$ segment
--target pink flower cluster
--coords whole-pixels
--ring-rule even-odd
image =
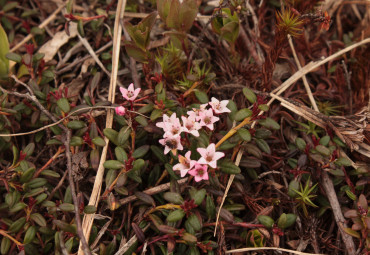
[[[122,97],[131,102],[133,102],[136,98],[141,90],[140,88],[134,89],[134,85],[135,84],[131,83],[128,88],[128,89],[120,87],[120,91],[122,95]],[[122,106],[120,106],[115,108],[116,114],[122,116],[126,114],[126,108]]]
[[[227,108],[228,100],[220,101],[213,97],[210,103],[201,105],[199,109],[195,109],[187,112],[188,116],[181,116],[182,125],[179,118],[177,118],[175,112],[169,117],[166,115],[163,116],[163,122],[156,123],[156,125],[164,130],[164,134],[163,139],[159,140],[160,143],[165,146],[164,153],[167,154],[170,150],[175,155],[177,154],[177,150],[183,150],[183,146],[181,142],[181,132],[188,133],[194,136],[198,137],[200,128],[206,127],[211,130],[214,130],[214,124],[220,119],[214,114],[218,114],[230,112],[231,111]],[[198,148],[197,150],[202,157],[197,161],[190,158],[192,151],[188,151],[185,156],[179,155],[179,163],[172,168],[179,171],[182,178],[188,173],[193,176],[196,182],[203,180],[208,180],[208,167],[217,168],[217,160],[225,156],[223,152],[216,152],[216,148],[214,143],[212,143],[206,148]],[[207,109],[208,104],[212,108]]]

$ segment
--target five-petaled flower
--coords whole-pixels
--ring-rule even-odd
[[[125,107],[121,106],[117,107],[115,109],[116,114],[121,116],[125,115],[126,111]]]
[[[165,139],[161,139],[160,138],[159,143],[165,146],[164,153],[165,154],[167,154],[170,150],[175,155],[177,154],[177,150],[183,150],[183,147],[181,143],[181,138],[179,134],[175,135],[166,135],[165,133],[164,138]]]
[[[176,117],[176,113],[173,113],[169,118],[167,115],[163,115],[163,122],[160,122],[156,123],[156,126],[162,128],[164,131],[166,135],[176,135],[181,133],[182,131],[182,127],[179,118]]]
[[[198,161],[199,164],[208,164],[210,167],[215,168],[217,167],[217,160],[218,160],[223,157],[224,157],[225,154],[221,152],[216,152],[216,148],[214,143],[212,143],[206,148],[198,148],[197,150],[201,156],[201,157]]]
[[[127,99],[125,100],[133,101],[135,100],[141,90],[140,88],[134,89],[134,85],[135,84],[131,83],[128,88],[128,89],[120,87],[120,90],[122,94],[123,98]]]
[[[213,124],[219,120],[219,118],[213,115],[213,111],[212,109],[208,109],[199,113],[200,123],[201,126],[205,126],[212,130],[214,129],[214,125]]]
[[[196,162],[197,161],[193,160],[190,159],[191,151],[188,151],[185,155],[185,157],[181,155],[179,155],[179,162],[181,163],[176,164],[173,168],[173,170],[177,170],[180,171],[181,178],[182,177],[184,177],[188,172],[190,170],[195,166]]]
[[[229,100],[224,100],[220,101],[213,97],[211,98],[211,102],[209,102],[209,104],[212,108],[216,114],[227,113],[231,112],[231,110],[227,108],[227,104],[229,103]]]
[[[193,176],[195,181],[198,182],[202,180],[208,180],[209,178],[207,170],[207,165],[203,165],[196,163],[198,164],[195,164],[194,168],[188,171],[189,174]]]
[[[202,128],[201,127],[200,123],[196,121],[196,117],[193,115],[192,115],[188,117],[182,116],[181,116],[183,123],[183,131],[187,133],[189,133],[197,137],[199,137],[199,133],[198,130]]]

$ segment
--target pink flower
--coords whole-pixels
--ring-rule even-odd
[[[135,100],[141,90],[140,88],[134,89],[134,85],[135,84],[131,83],[128,88],[128,89],[120,87],[120,90],[122,94],[123,98],[127,99],[125,100],[133,101]]]
[[[193,108],[192,111],[188,111],[187,114],[192,117],[194,117],[198,122],[200,119],[200,113],[206,110],[206,106],[209,104],[202,104],[199,109]]]
[[[211,102],[209,102],[209,104],[212,108],[216,114],[218,114],[227,112],[231,112],[230,109],[229,109],[226,107],[229,102],[229,100],[224,100],[220,102],[220,101],[213,97],[211,98]]]
[[[117,107],[115,109],[116,114],[121,116],[125,115],[126,111],[125,107],[121,106]]]
[[[183,150],[183,147],[181,143],[181,138],[179,134],[175,135],[166,135],[165,133],[164,139],[160,139],[159,142],[159,143],[165,146],[164,153],[165,154],[167,154],[170,150],[175,155],[177,154],[177,150]]]
[[[175,135],[179,134],[183,131],[182,128],[179,118],[176,117],[176,113],[173,113],[170,118],[167,115],[163,115],[163,122],[160,122],[156,123],[156,125],[164,130],[165,134],[170,135]]]
[[[221,152],[216,152],[216,148],[214,143],[212,143],[206,148],[199,148],[196,150],[200,153],[201,157],[198,161],[199,164],[207,164],[213,168],[216,168],[217,166],[217,160],[223,157],[224,157],[225,154]]]
[[[200,123],[201,126],[205,126],[212,130],[214,129],[214,125],[213,124],[219,120],[219,118],[214,116],[213,113],[212,109],[207,109],[209,110],[204,110],[204,111],[199,113]]]
[[[193,176],[194,176],[195,181],[198,182],[202,180],[208,180],[209,178],[207,170],[207,165],[202,165],[197,163],[194,167],[194,168],[188,171],[189,174]]]
[[[173,170],[177,170],[181,172],[180,173],[181,177],[184,177],[188,171],[192,169],[196,163],[196,161],[190,159],[191,151],[188,151],[185,155],[185,157],[181,155],[179,155],[179,162],[181,163],[176,164],[173,168]]]
[[[199,134],[198,130],[202,128],[201,127],[200,123],[196,122],[196,117],[193,115],[192,115],[187,118],[183,116],[181,116],[183,123],[183,128],[182,128],[184,132],[190,133],[198,138]]]

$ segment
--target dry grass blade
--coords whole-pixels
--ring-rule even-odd
[[[120,51],[120,46],[122,31],[121,22],[120,22],[123,18],[126,4],[126,0],[119,0],[117,6],[115,22],[114,29],[113,48],[112,59],[112,71],[109,90],[108,99],[110,102],[114,103],[114,97],[116,89],[117,81],[118,64]],[[106,145],[103,148],[92,192],[90,196],[89,206],[90,205],[97,207],[99,201],[104,172],[104,167],[103,165],[106,159],[109,144],[109,140],[105,137],[105,141]],[[82,226],[85,237],[89,239],[91,229],[93,224],[94,218],[94,214],[86,214],[84,218]],[[110,110],[107,114],[106,124],[106,128],[110,128],[112,127],[114,111]],[[78,254],[81,255],[83,254],[81,243],[80,244]]]
[[[234,179],[235,175],[233,173],[229,178],[227,186],[225,190],[225,193],[222,199],[222,201],[219,207],[219,209],[217,213],[216,222],[214,232],[214,236],[215,236],[217,231],[217,227],[219,220],[221,210],[227,196],[229,190]],[[243,149],[241,148],[238,153],[236,158],[235,165],[238,166],[239,166],[243,153]]]
[[[259,247],[257,248],[247,248],[237,249],[226,251],[226,254],[235,253],[239,253],[251,251],[256,251],[273,250],[283,252],[288,252],[293,254],[302,255],[325,255],[323,254],[318,254],[301,252],[287,249],[280,248],[274,247]]]
[[[307,79],[305,75],[303,75],[302,79],[307,93],[310,101],[315,111],[319,111],[318,107],[316,103],[311,90],[308,83]],[[292,36],[288,35],[288,39],[290,47],[292,51],[294,59],[298,68],[299,71],[302,67],[298,59],[295,48],[293,42]]]
[[[304,118],[325,129],[328,128],[332,129],[338,137],[344,141],[349,147],[352,150],[358,150],[365,137],[363,132],[367,125],[370,116],[368,112],[364,112],[346,117],[338,116],[331,116],[329,117],[323,114],[316,112],[313,110],[292,100],[285,99],[270,92],[270,96],[280,101],[282,106],[283,106]]]

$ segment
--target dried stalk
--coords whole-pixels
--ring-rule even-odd
[[[119,0],[117,6],[115,22],[114,27],[113,50],[112,59],[112,72],[111,76],[109,89],[108,100],[113,104],[115,99],[114,97],[116,89],[117,82],[118,62],[119,62],[120,46],[122,29],[121,22],[120,22],[123,18],[126,4],[126,0]],[[104,167],[103,165],[106,159],[109,144],[109,140],[105,137],[104,139],[106,144],[103,148],[94,184],[92,192],[90,198],[89,205],[98,206],[100,195],[104,174]],[[91,230],[93,223],[95,214],[85,214],[83,222],[83,231],[86,239],[89,239]],[[113,123],[114,110],[109,110],[107,113],[106,128],[111,128]],[[80,242],[78,254],[79,255],[85,254],[84,253]]]

